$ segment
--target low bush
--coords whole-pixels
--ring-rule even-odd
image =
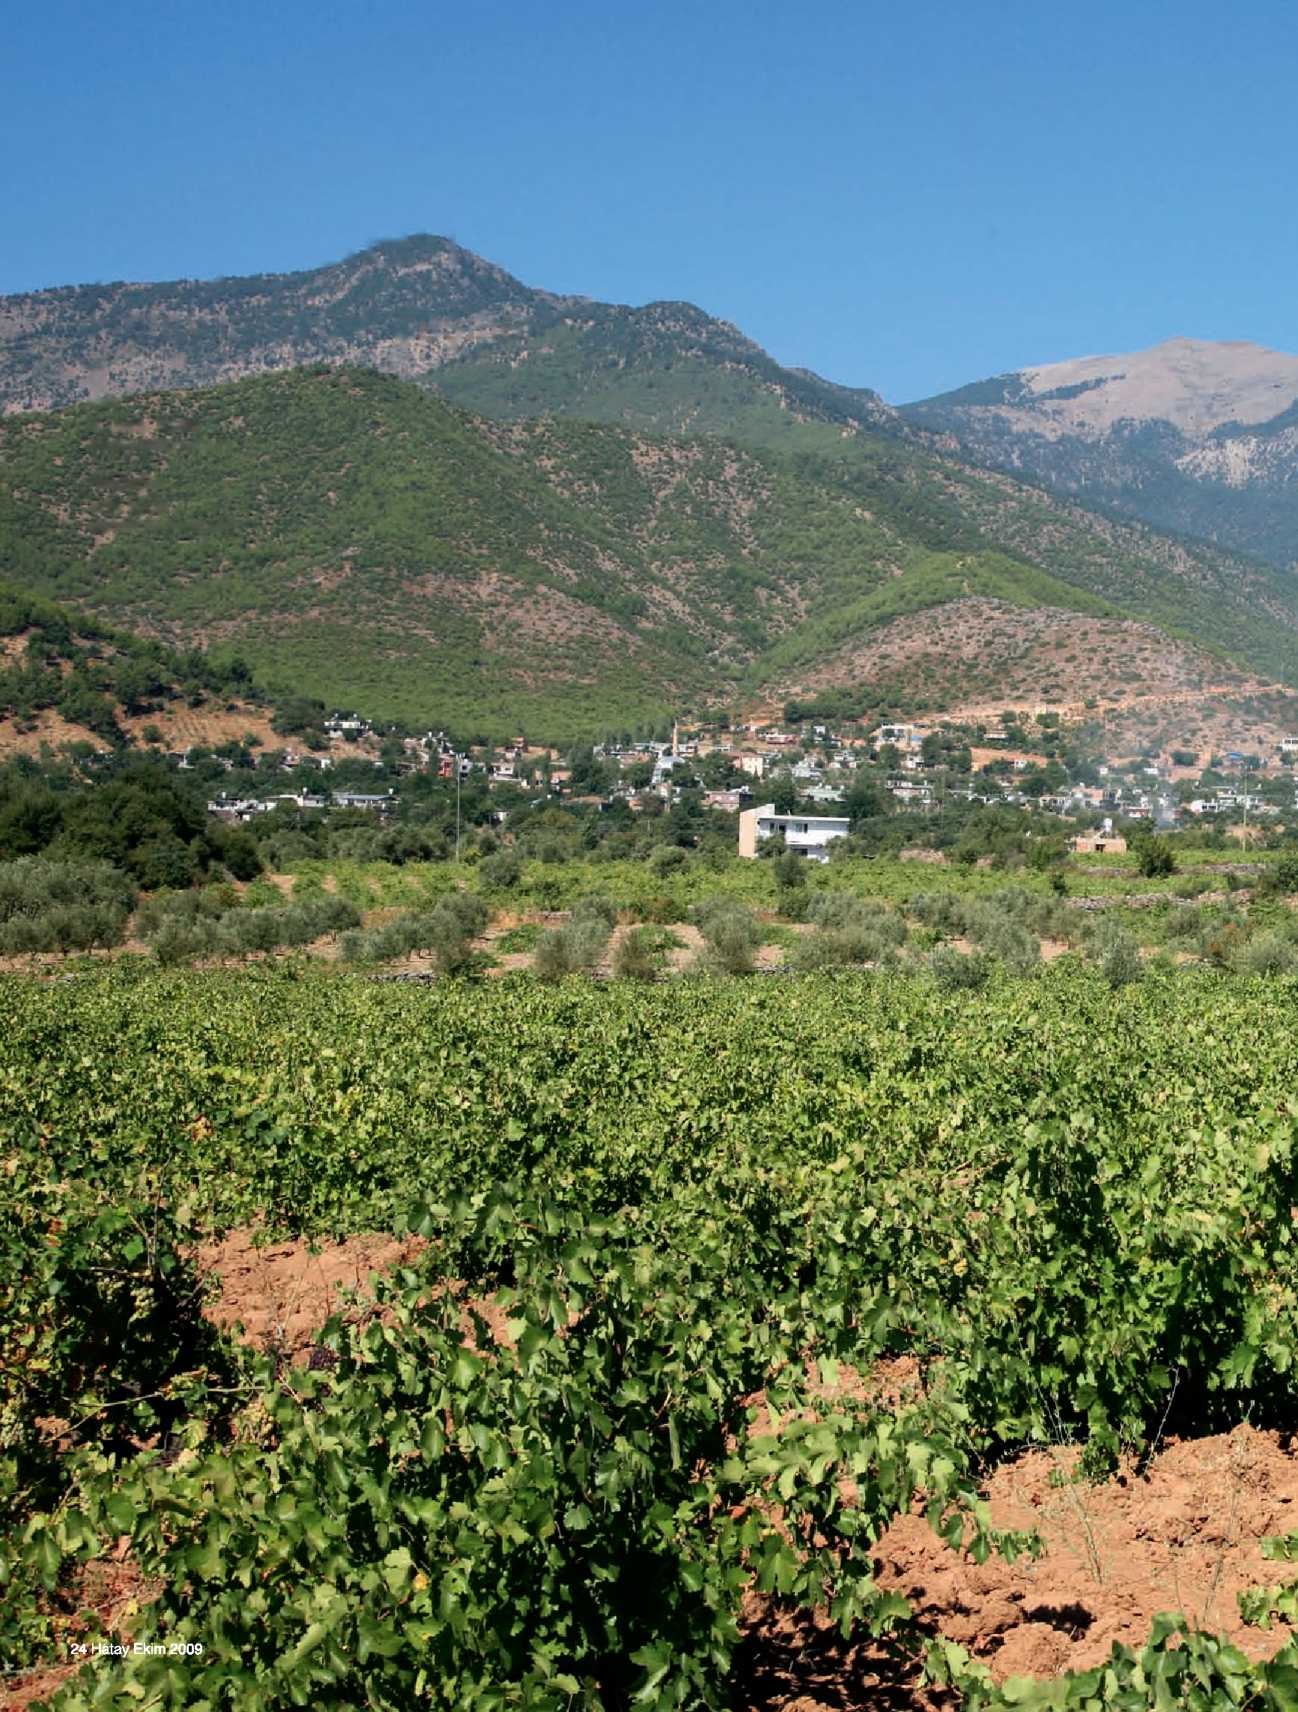
[[[120,944],[124,935],[125,915],[104,904],[54,906],[38,916],[16,917],[0,926],[0,955],[18,955],[47,952],[67,952],[111,947]]]
[[[1191,941],[1198,938],[1203,928],[1203,917],[1199,908],[1192,906],[1181,908],[1174,908],[1166,918],[1163,927],[1165,937],[1170,941]]]
[[[612,968],[615,977],[648,982],[656,979],[661,955],[656,944],[656,937],[652,928],[644,926],[635,926],[625,933],[614,949]]]
[[[197,919],[189,921],[176,917],[163,921],[150,936],[150,949],[159,963],[170,967],[202,957],[216,956],[225,948],[221,935],[219,922],[212,919]]]
[[[964,931],[968,938],[1002,963],[1013,974],[1030,974],[1039,966],[1040,950],[1036,934],[1020,916],[1030,914],[1039,919],[1040,911],[1024,909],[1015,893],[1005,892],[990,898],[969,901],[963,911]],[[1051,900],[1031,900],[1042,903],[1052,915],[1055,907]]]
[[[223,908],[219,887],[205,892],[184,893],[152,900],[141,912],[139,929],[160,962],[172,964],[207,956],[242,956],[307,945],[321,938],[359,927],[361,916],[355,904],[341,896],[325,894],[296,903],[265,908]]]
[[[597,912],[575,917],[563,926],[549,930],[538,941],[534,961],[534,971],[543,980],[553,980],[591,968],[599,959],[609,940],[611,927]]]
[[[1010,974],[1018,976],[1030,975],[1039,968],[1041,960],[1039,943],[1035,934],[1019,922],[1001,918],[985,929],[979,939],[982,949],[999,960]]]
[[[1225,915],[1206,927],[1200,946],[1201,954],[1214,966],[1224,968],[1231,965],[1248,937],[1246,923],[1237,915]]]
[[[220,885],[202,888],[159,892],[141,905],[136,918],[136,933],[149,943],[167,926],[174,923],[192,923],[199,920],[217,921],[238,904],[238,897],[233,887]]]
[[[882,965],[895,962],[897,941],[872,927],[863,925],[823,929],[800,939],[788,960],[789,966],[804,971],[866,965]]]
[[[688,860],[686,851],[677,845],[661,845],[653,850],[648,860],[648,866],[653,873],[660,876],[677,872],[686,867]]]
[[[135,901],[135,889],[129,877],[106,862],[56,861],[28,855],[0,865],[0,923],[18,916],[36,916],[55,905],[72,904],[102,904],[128,911]]]
[[[818,894],[810,900],[806,913],[807,921],[827,930],[867,932],[883,942],[897,947],[906,941],[908,930],[903,916],[882,902],[860,898],[851,893],[830,891]]]
[[[570,919],[574,922],[592,921],[600,923],[610,931],[616,922],[618,913],[617,908],[607,897],[597,894],[588,894],[578,899],[572,907]]]
[[[807,873],[807,864],[805,859],[792,851],[787,850],[775,859],[773,865],[776,883],[783,899],[785,894],[790,892],[799,894],[805,890]]]
[[[20,954],[34,952],[83,950],[120,944],[135,896],[133,883],[127,876],[107,862],[56,861],[30,855],[0,865],[0,954]]]
[[[953,937],[964,932],[964,912],[961,897],[951,892],[914,893],[907,902],[908,913],[923,927],[933,931],[944,937]]]
[[[939,987],[946,991],[977,991],[986,985],[992,973],[992,960],[982,952],[963,953],[950,946],[941,946],[930,955],[928,966]]]
[[[1172,888],[1172,895],[1181,899],[1190,900],[1200,897],[1212,890],[1212,881],[1207,875],[1195,874],[1180,878]]]
[[[501,850],[484,858],[478,869],[482,885],[492,890],[513,890],[522,879],[523,867],[520,858],[511,850]]]
[[[472,940],[486,927],[487,911],[481,900],[470,894],[457,892],[439,901],[423,920],[424,924],[421,937],[417,939],[413,948],[428,951],[441,974],[452,974],[466,969],[472,961]]]
[[[1091,939],[1090,946],[1091,954],[1101,974],[1111,987],[1116,988],[1134,983],[1142,979],[1144,970],[1139,944],[1135,937],[1115,920],[1103,922],[1096,930]]]
[[[488,922],[490,913],[484,901],[473,892],[455,890],[439,899],[432,913],[441,913],[445,919],[456,924],[466,938],[475,938],[482,934]]]
[[[639,913],[643,921],[653,924],[668,925],[686,920],[686,911],[683,905],[675,898],[668,894],[656,894],[639,907]]]
[[[525,922],[517,925],[500,934],[494,942],[493,950],[507,954],[528,953],[534,950],[542,932],[541,926],[532,922]]]
[[[743,974],[752,972],[761,937],[755,917],[749,908],[733,899],[713,898],[697,905],[690,912],[691,918],[704,937],[706,949],[702,965],[716,973]]]
[[[1130,844],[1135,855],[1139,874],[1146,878],[1158,878],[1170,876],[1178,870],[1174,849],[1167,839],[1153,834],[1135,836]]]
[[[1230,959],[1232,968],[1243,974],[1272,976],[1290,974],[1298,967],[1298,950],[1290,939],[1277,932],[1269,931],[1259,934],[1234,948]]]
[[[430,910],[408,913],[364,933],[351,932],[344,934],[340,947],[342,957],[347,961],[380,962],[414,954],[426,954],[443,975],[468,970],[473,964],[472,940],[484,930],[489,915],[485,903],[474,893],[456,891],[441,898]]]

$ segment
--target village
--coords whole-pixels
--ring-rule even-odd
[[[756,720],[741,724],[678,721],[648,738],[625,737],[566,748],[530,742],[521,734],[501,745],[457,743],[443,730],[411,735],[346,712],[330,714],[308,747],[254,751],[236,744],[170,754],[173,766],[214,776],[235,772],[244,788],[213,791],[207,807],[218,819],[245,823],[280,809],[322,812],[352,809],[384,819],[397,814],[413,779],[490,792],[492,822],[504,829],[518,809],[548,803],[595,812],[656,812],[684,798],[707,811],[736,817],[736,852],[751,857],[771,838],[811,860],[823,861],[856,820],[887,812],[919,817],[981,806],[1001,806],[1074,822],[1073,850],[1118,853],[1126,848],[1123,827],[1227,826],[1244,834],[1298,810],[1298,737],[1215,753],[1173,746],[1126,755],[1089,754],[1053,711],[1033,713],[1007,711],[997,723],[888,721],[878,724]]]

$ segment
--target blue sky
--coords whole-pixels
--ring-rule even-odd
[[[906,0],[906,4],[586,0],[423,0],[120,0],[44,0],[6,8],[0,112],[0,293],[84,280],[165,278],[299,268],[334,259],[376,238],[423,230],[448,234],[535,284],[622,302],[684,297],[738,324],[779,358],[900,401],[1033,362],[1140,346],[1174,334],[1251,339],[1298,351],[1298,7],[1244,0],[1231,9],[1199,0],[1095,0],[1066,6],[1033,0]]]

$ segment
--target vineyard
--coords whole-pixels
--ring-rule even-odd
[[[1267,1573],[1212,1627],[1169,1599],[1142,1637],[1088,1668],[1034,1681],[998,1669],[994,1651],[953,1638],[881,1570],[880,1540],[904,1523],[972,1572],[1044,1562],[1041,1536],[992,1514],[988,1483],[1023,1453],[1044,1453],[1084,1522],[1090,1493],[1113,1476],[1138,1488],[1166,1446],[1247,1431],[1287,1467],[1298,1331],[1298,981],[1193,969],[1116,987],[1077,962],[959,992],[924,974],[812,973],[775,981],[392,983],[301,963],[195,973],[122,964],[0,985],[0,1647],[22,1705],[93,1709],[342,1707],[607,1712],[633,1707],[1289,1708],[1298,1705],[1298,1654],[1284,1625],[1298,1610],[1298,1535],[1258,1526]],[[388,1273],[296,1350],[216,1329],[197,1253],[229,1231],[261,1243],[392,1238]],[[870,1660],[863,1697],[792,1701],[753,1693],[755,1626],[847,1638]],[[134,1595],[109,1623],[93,1589],[129,1569]]]

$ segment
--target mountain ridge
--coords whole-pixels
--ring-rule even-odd
[[[319,269],[209,281],[69,287],[0,300],[0,572],[178,643],[246,644],[281,685],[399,716],[573,723],[584,732],[661,713],[664,706],[814,677],[819,648],[872,677],[863,636],[966,599],[1153,624],[1169,640],[1298,683],[1298,586],[1257,547],[1288,526],[1289,411],[1240,431],[1226,399],[1204,413],[1193,445],[1170,419],[1128,417],[1102,395],[1127,379],[1136,359],[1092,357],[984,381],[898,413],[873,393],[779,364],[737,328],[680,299],[631,307],[533,288],[449,239],[420,235],[378,243]],[[1212,508],[1244,486],[1252,509],[1251,557],[1198,542],[1231,537]],[[1138,357],[1167,393],[1168,356],[1211,369],[1219,348],[1181,339]],[[1264,384],[1271,353],[1238,341],[1226,353]],[[1259,498],[1253,478],[1266,446],[1278,493]],[[1003,641],[1014,620],[978,607],[978,623]],[[1072,430],[1099,408],[1094,433]]]
[[[875,393],[829,383],[810,371],[785,369],[736,327],[683,300],[661,299],[636,307],[535,288],[448,238],[419,234],[382,240],[337,262],[287,273],[190,280],[53,287],[0,299],[0,415],[49,408],[152,389],[208,385],[322,361],[371,368],[439,387],[452,401],[504,416],[538,414],[532,375],[542,374],[543,407],[598,420],[630,419],[618,383],[628,367],[689,371],[688,397],[665,387],[661,411],[644,409],[645,385],[636,386],[636,423],[672,432],[700,428],[699,393],[713,384],[731,400],[738,394],[820,420],[851,424],[892,415]],[[706,427],[727,417],[725,400],[706,415]]]
[[[0,300],[0,415],[153,389],[204,386],[318,362],[368,366],[415,382],[478,414],[516,420],[551,414],[683,436],[716,435],[746,444],[831,455],[838,440],[876,432],[976,466],[1001,469],[1096,509],[1292,567],[1298,563],[1298,358],[1245,341],[1208,341],[1179,336],[1146,350],[1038,364],[894,409],[869,388],[842,386],[804,367],[780,365],[735,326],[683,300],[661,299],[636,307],[537,288],[448,238],[418,234],[379,242],[315,269],[217,279],[56,287]]]

